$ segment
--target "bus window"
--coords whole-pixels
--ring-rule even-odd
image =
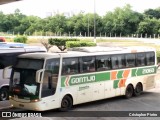
[[[137,52],[136,57],[137,66],[144,66],[145,64],[145,53],[138,53]]]
[[[147,65],[154,65],[155,63],[155,53],[153,52],[150,52],[146,53],[146,61]]]
[[[82,57],[80,60],[80,70],[82,73],[85,72],[94,72],[95,70],[95,57],[91,56],[87,57]]]
[[[0,69],[4,69],[5,67],[3,59],[3,55],[0,55]]]
[[[20,54],[16,53],[4,53],[6,54],[1,54],[0,57],[0,69],[3,69],[8,66],[13,65],[16,61],[16,57]]]
[[[112,65],[112,69],[118,69],[118,60],[117,56],[112,56],[111,59]]]
[[[100,71],[107,70],[111,69],[111,61],[110,56],[96,56],[96,63],[97,71]]]
[[[46,69],[44,73],[44,75],[42,87],[42,97],[46,97],[54,94],[56,89],[58,79],[59,67],[59,61],[61,60],[57,59],[50,59],[46,61],[46,64],[45,69]]]
[[[64,58],[63,61],[62,71],[62,75],[64,75],[75,74],[79,72],[78,67],[78,58]]]
[[[130,53],[132,54],[127,54],[126,57],[126,67],[135,67],[135,54]]]
[[[111,57],[112,67],[112,69],[124,68],[125,66],[125,64],[124,55],[115,55]]]
[[[47,60],[45,68],[47,72],[48,71],[50,73],[55,75],[55,73],[58,77],[59,69],[59,59],[50,59],[48,60]]]
[[[125,66],[125,62],[124,55],[117,55],[118,63],[118,68],[124,68]]]

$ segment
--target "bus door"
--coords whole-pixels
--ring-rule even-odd
[[[42,88],[41,97],[43,98],[47,97],[52,96],[55,94],[57,86],[58,81],[59,65],[59,59],[48,59],[46,62],[44,74],[43,79]]]

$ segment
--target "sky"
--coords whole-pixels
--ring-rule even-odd
[[[68,13],[72,14],[72,13],[76,14],[80,12],[87,13],[94,13],[94,7],[96,13],[102,16],[106,14],[106,12],[111,11],[112,11],[117,7],[123,7],[127,4],[129,4],[132,6],[132,10],[139,12],[145,12],[143,11],[150,8],[153,9],[160,7],[160,0],[95,0],[95,4],[94,4],[94,0],[23,0],[21,1],[15,2],[7,4],[1,5],[0,6],[0,11],[1,11],[5,14],[14,13],[15,9],[20,9],[21,13],[25,14],[26,15],[33,15],[38,16],[42,18],[44,18],[52,14],[53,15],[56,13]]]

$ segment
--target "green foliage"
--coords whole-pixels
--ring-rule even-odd
[[[27,42],[27,37],[25,36],[18,36],[14,38],[14,42],[25,43]]]
[[[146,18],[141,22],[139,23],[137,32],[138,34],[142,34],[144,38],[145,34],[147,34],[149,37],[149,35],[158,34],[160,33],[159,31],[160,29],[160,20],[153,18]]]
[[[142,19],[142,15],[141,15],[136,12],[135,12],[132,10],[130,5],[126,5],[125,7],[121,8],[117,8],[112,12],[108,12],[103,18],[104,31],[106,31],[108,35],[109,34],[116,34],[116,36],[120,36],[120,34],[124,36],[135,33],[137,28],[137,26],[141,20]]]
[[[157,63],[160,63],[160,51],[156,51],[157,61]]]
[[[160,17],[160,8],[156,8],[158,9],[149,9],[144,12],[145,15],[150,18],[154,18],[159,19]]]
[[[103,16],[99,16],[98,14],[95,15],[91,13],[87,13],[87,14],[81,12],[81,13],[74,15],[70,17],[67,17],[63,14],[59,14],[45,18],[41,18],[34,16],[27,16],[22,14],[19,9],[16,9],[14,13],[12,14],[5,14],[2,12],[0,12],[0,32],[4,32],[23,35],[23,34],[32,35],[57,35],[61,36],[65,35],[76,36],[93,36],[94,32],[94,16],[96,20],[96,36],[111,36],[109,35],[116,36],[127,36],[133,34],[153,34],[160,34],[160,24],[159,26],[160,20],[160,8],[154,9],[149,9],[147,10],[143,13],[139,13],[135,11],[132,10],[130,5],[127,5],[121,8],[117,7],[114,11],[108,12]],[[47,33],[52,33],[50,34]]]
[[[96,46],[96,43],[92,42],[84,41],[68,41],[66,45],[67,47],[67,48],[80,47],[92,46]]]
[[[61,51],[64,51],[66,48],[66,42],[71,41],[79,41],[79,39],[71,39],[57,38],[50,38],[48,41],[48,42],[50,45],[54,45],[58,47]]]

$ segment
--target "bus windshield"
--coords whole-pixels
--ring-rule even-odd
[[[11,78],[10,87],[11,95],[14,95],[18,97],[19,98],[27,99],[31,100],[39,97],[39,90],[40,84],[36,82],[35,77],[36,79],[36,71],[43,68],[43,66],[44,60],[30,59],[23,59],[19,58],[17,62],[13,68],[11,76],[12,80]]]

